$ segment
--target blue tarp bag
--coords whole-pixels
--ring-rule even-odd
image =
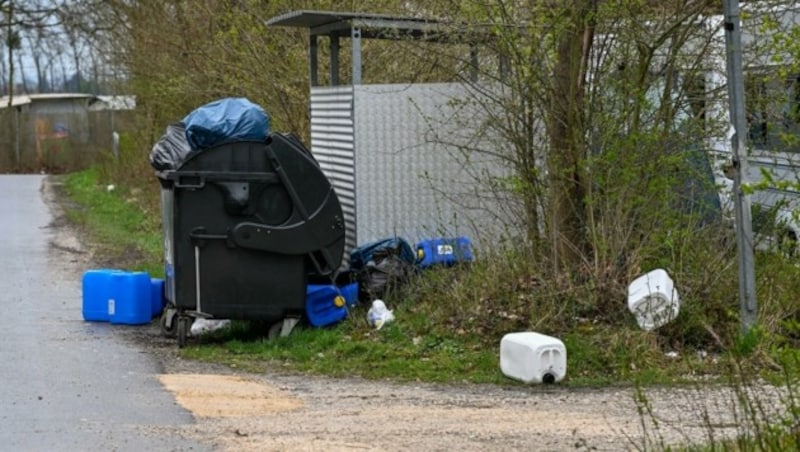
[[[368,262],[379,260],[389,255],[394,255],[398,257],[403,261],[411,265],[416,264],[416,255],[408,242],[402,238],[398,237],[392,237],[371,242],[357,247],[351,251],[350,260],[350,266],[352,270],[358,271],[366,268]]]
[[[183,119],[187,141],[193,151],[203,150],[224,142],[235,141],[264,141],[269,133],[269,117],[261,107],[245,98],[226,98],[203,105],[193,111]]]
[[[361,298],[367,300],[373,300],[377,298],[382,298],[404,284],[415,271],[415,263],[416,259],[413,249],[403,238],[394,237],[373,242],[359,246],[351,252],[350,267],[355,274]]]

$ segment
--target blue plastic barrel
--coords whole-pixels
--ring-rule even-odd
[[[418,266],[424,269],[436,265],[448,266],[463,262],[471,262],[473,259],[471,243],[469,239],[465,237],[457,237],[455,238],[440,238],[424,240],[417,244],[417,248]]]
[[[111,275],[111,296],[108,300],[108,311],[110,323],[136,325],[149,323],[152,319],[151,284],[151,278],[147,272],[119,272]]]
[[[113,269],[93,269],[85,272],[82,278],[82,314],[85,321],[107,322],[110,320],[108,308],[108,301],[110,297],[112,289],[111,276],[116,273],[121,273],[121,270]]]

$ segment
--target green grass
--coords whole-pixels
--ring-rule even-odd
[[[90,234],[92,244],[99,248],[100,264],[114,266],[123,266],[125,270],[147,271],[154,277],[163,277],[163,257],[160,219],[146,214],[139,204],[141,193],[124,187],[116,186],[113,191],[108,191],[108,182],[102,184],[99,178],[99,173],[95,168],[64,175],[64,188],[74,203],[66,204],[66,213],[69,219],[82,227]]]
[[[377,331],[366,325],[363,308],[356,308],[345,321],[333,327],[317,329],[306,327],[298,329],[288,337],[267,340],[253,326],[238,322],[230,329],[190,343],[181,353],[188,358],[226,364],[236,368],[256,372],[275,370],[302,372],[334,376],[359,376],[364,378],[451,383],[482,383],[506,385],[520,385],[502,375],[499,365],[499,341],[490,341],[466,334],[427,333],[423,325],[429,321],[423,314],[411,312],[402,306],[395,310],[396,321]],[[563,338],[569,354],[567,377],[561,384],[565,386],[580,387],[639,384],[678,384],[697,381],[691,378],[721,371],[721,365],[692,357],[673,359],[653,354],[635,356],[636,349],[628,349],[621,341],[609,349],[606,335],[591,336],[577,333]],[[636,334],[631,334],[628,340],[635,340]]]
[[[618,321],[576,321],[568,311],[567,318],[554,314],[566,301],[560,298],[548,299],[546,287],[534,285],[525,266],[520,266],[518,262],[477,261],[471,267],[426,272],[396,297],[387,299],[397,319],[380,330],[370,329],[365,320],[366,306],[356,307],[344,322],[328,328],[301,327],[289,337],[265,341],[266,327],[236,321],[230,330],[192,341],[181,353],[188,358],[226,363],[237,368],[256,370],[276,369],[339,376],[357,376],[412,381],[463,383],[520,384],[504,377],[499,368],[499,343],[504,333],[532,329],[562,338],[568,351],[567,386],[680,384],[697,381],[698,377],[715,380],[726,373],[727,350],[717,350],[718,357],[697,357],[687,338],[701,337],[705,329],[698,321],[706,304],[690,301],[676,323],[654,333],[639,330],[620,302]],[[110,192],[99,171],[93,169],[65,175],[65,189],[72,202],[67,204],[69,218],[83,227],[98,250],[99,265],[151,272],[155,277],[163,274],[160,215],[147,213],[141,206],[157,205],[157,191],[144,192],[119,186]],[[757,358],[766,354],[761,343],[747,344],[748,353]],[[772,356],[787,352],[787,341],[773,345]],[[677,359],[665,355],[674,349],[680,353]],[[775,290],[783,294],[787,287],[776,283]],[[774,308],[776,317],[785,315],[785,311]],[[755,364],[758,373],[770,372]]]
[[[400,309],[396,310],[397,321],[387,324],[378,331],[366,326],[363,308],[355,308],[348,319],[334,327],[320,328],[301,327],[287,337],[272,340],[252,339],[253,333],[246,325],[238,324],[229,331],[203,340],[200,345],[188,346],[183,352],[186,357],[209,361],[223,362],[235,367],[258,371],[279,369],[337,376],[357,376],[408,381],[476,383],[503,383],[508,381],[499,371],[497,350],[487,347],[475,340],[430,334],[421,336],[417,327],[426,321],[421,314],[412,314]]]

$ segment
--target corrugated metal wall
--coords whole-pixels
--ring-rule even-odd
[[[472,96],[463,85],[452,83],[435,84],[361,85],[355,87],[354,107],[356,146],[356,168],[357,230],[360,243],[397,235],[413,243],[421,239],[465,235],[477,242],[494,242],[507,221],[497,216],[498,198],[487,198],[485,185],[490,177],[504,174],[506,170],[501,162],[479,152],[489,141],[497,150],[502,147],[498,141],[478,132],[486,114],[475,108]]]
[[[474,150],[490,148],[495,152],[502,146],[481,130],[480,124],[486,115],[469,106],[470,94],[460,84],[444,83],[440,84],[367,85],[311,88],[311,148],[322,169],[334,185],[343,207],[347,228],[347,253],[357,245],[397,235],[413,243],[426,238],[466,235],[478,244],[496,241],[512,222],[499,211],[513,209],[514,205],[487,191],[485,185],[491,177],[502,177],[509,172],[502,162]]]
[[[311,94],[311,149],[321,168],[334,187],[343,209],[346,223],[346,256],[357,243],[356,218],[356,199],[355,148],[353,110],[353,86],[341,86],[339,87],[312,87]]]

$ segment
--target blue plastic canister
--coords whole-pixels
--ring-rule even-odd
[[[345,297],[341,296],[339,289],[333,285],[310,285],[307,286],[306,307],[306,313],[310,323],[316,327],[326,326],[337,323],[346,317],[347,313]]]
[[[342,286],[339,289],[340,294],[344,299],[347,306],[352,307],[356,306],[358,303],[359,287],[358,282],[355,282]]]
[[[457,237],[455,238],[440,238],[424,240],[417,244],[417,250],[418,266],[424,269],[436,265],[452,265],[461,262],[471,262],[473,259],[471,243],[469,239],[465,237]]]
[[[112,289],[112,285],[111,276],[116,273],[122,273],[122,270],[112,269],[93,269],[85,272],[82,279],[82,314],[85,321],[109,322],[108,301],[111,295]]]
[[[151,284],[151,278],[147,272],[120,272],[111,274],[111,293],[107,303],[110,323],[136,325],[149,323],[152,319]]]

